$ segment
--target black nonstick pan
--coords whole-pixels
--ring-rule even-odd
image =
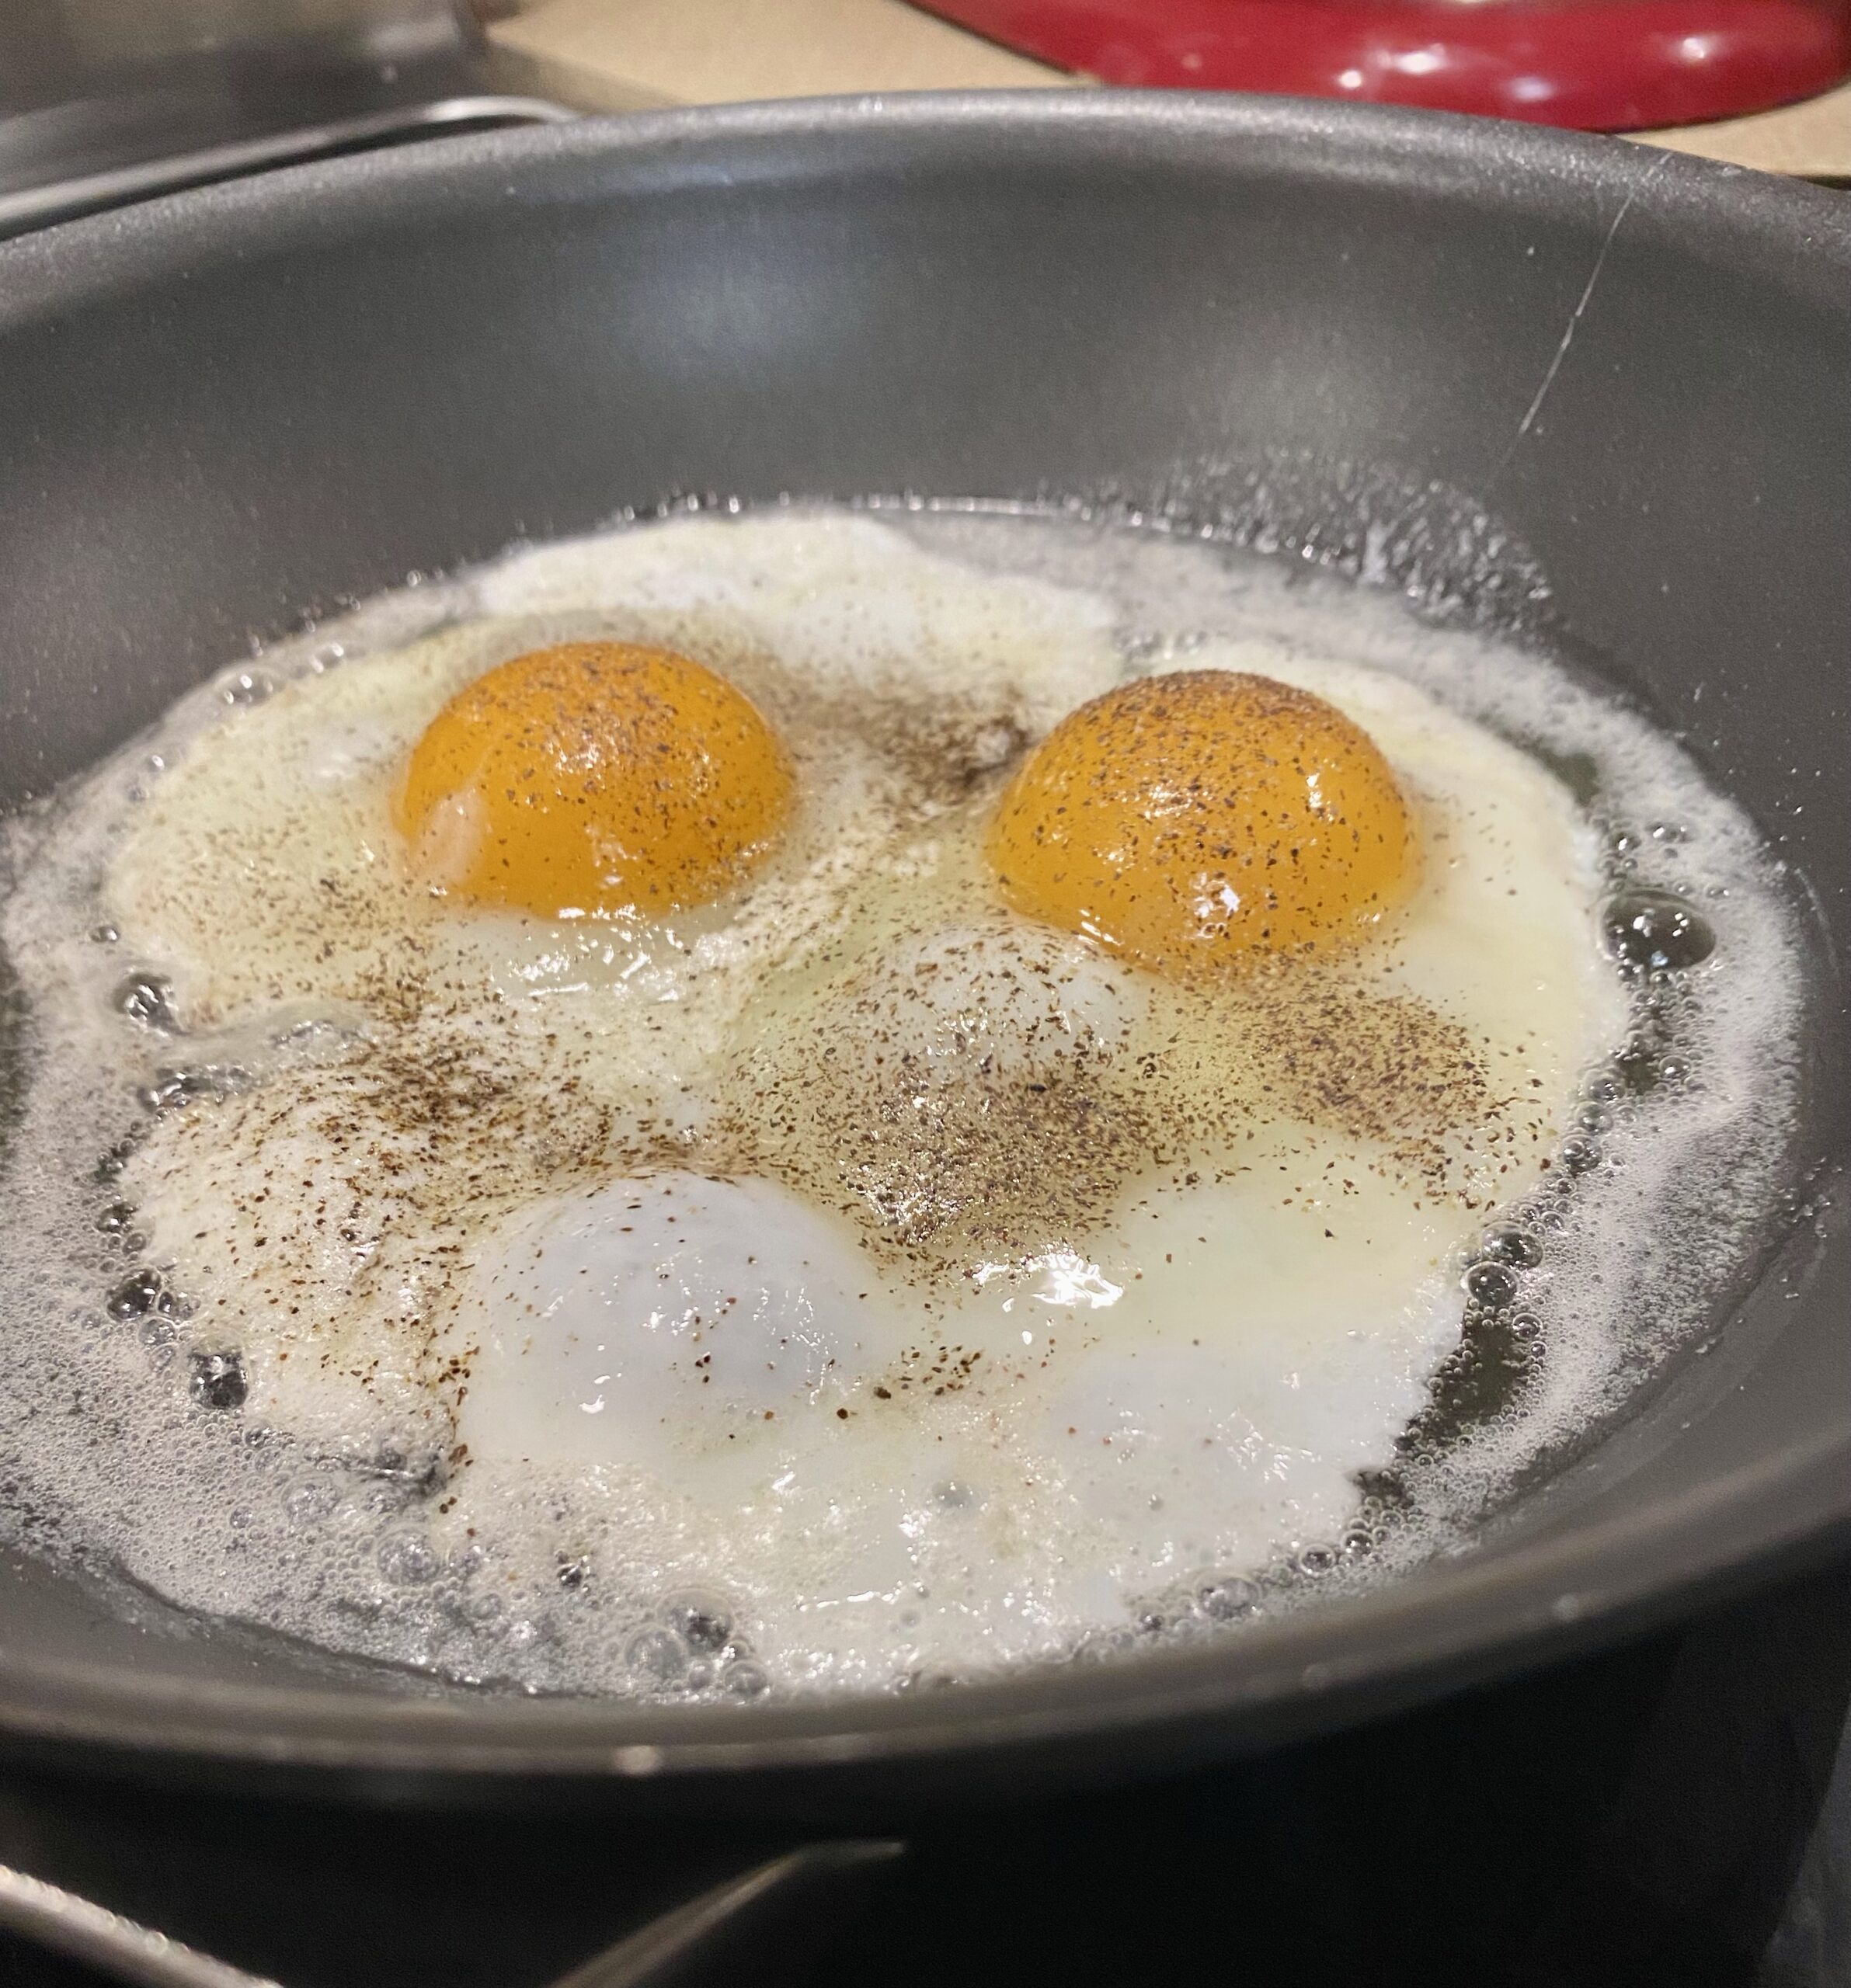
[[[1113,1774],[1271,1744],[1624,1634],[1820,1555],[1851,1536],[1851,1243],[1836,1183],[1846,1135],[1837,960],[1851,932],[1851,212],[1840,196],[1610,141],[1350,106],[1083,94],[834,102],[669,114],[468,138],[280,172],[57,228],[0,248],[0,801],[37,794],[130,735],[203,673],[349,599],[635,509],[712,495],[1060,499],[1181,516],[1418,596],[1425,612],[1489,614],[1609,679],[1681,735],[1780,847],[1814,938],[1814,1068],[1791,1209],[1750,1275],[1719,1296],[1713,1331],[1581,1453],[1490,1520],[1477,1547],[1395,1585],[1193,1649],[903,1698],[684,1710],[412,1687],[216,1625],[128,1618],[88,1581],[24,1557],[0,1565],[0,1736],[37,1753],[241,1778],[318,1776],[349,1792],[556,1793],[608,1783],[738,1801]]]

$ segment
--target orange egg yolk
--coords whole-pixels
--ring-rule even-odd
[[[666,651],[612,641],[568,643],[517,656],[464,686],[436,715],[414,747],[395,800],[395,816],[419,871],[437,886],[470,898],[554,918],[638,910],[656,914],[712,900],[743,878],[765,854],[790,812],[794,782],[777,737],[746,697],[703,665]]]
[[[1211,669],[1151,676],[1124,685],[1070,712],[1031,752],[1004,794],[987,830],[986,851],[1007,902],[1025,916],[1084,933],[1141,963],[1171,972],[1353,944],[1409,894],[1418,867],[1408,807],[1383,756],[1362,729],[1323,699],[1262,676]]]

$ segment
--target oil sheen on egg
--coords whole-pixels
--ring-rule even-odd
[[[1022,521],[907,525],[828,512],[676,522],[531,552],[357,628],[347,653],[280,659],[273,694],[195,698],[149,748],[103,770],[39,829],[8,938],[65,1014],[37,1088],[43,1148],[102,1153],[108,1242],[61,1246],[73,1316],[102,1293],[96,1351],[121,1399],[155,1402],[111,1482],[165,1479],[110,1549],[163,1592],[377,1656],[570,1689],[870,1689],[1053,1657],[1337,1549],[1460,1350],[1470,1267],[1514,1224],[1538,1304],[1583,1277],[1552,1373],[1585,1413],[1622,1348],[1576,1227],[1668,1178],[1679,1142],[1776,1109],[1777,1057],[1750,1098],[1748,1037],[1790,1029],[1791,982],[1766,964],[1753,1000],[1725,977],[1751,939],[1769,961],[1787,944],[1742,824],[1665,746],[1541,662],[1317,598],[1303,605],[1216,553]],[[1358,884],[1333,937],[1203,970],[1099,925],[1065,853],[1052,898],[1000,878],[997,822],[1021,767],[1070,713],[1154,676],[1165,708],[1209,672],[1323,700],[1378,753],[1407,840],[1390,887]],[[482,726],[525,722],[516,660],[541,654],[680,697],[719,741],[700,766],[732,838],[713,865],[675,864],[600,902],[610,847],[587,869],[531,810],[508,816],[517,876],[479,861],[481,820],[445,795]],[[1601,940],[1613,860],[1584,803],[1515,733],[1613,766],[1682,832],[1675,859],[1737,887],[1717,916],[1731,939],[1679,1013],[1714,1053],[1707,1126],[1667,1116],[1583,1183],[1590,1080],[1637,1038],[1638,999]],[[78,1220],[36,1175],[24,1197],[44,1234]],[[489,779],[514,807],[527,750],[503,739]],[[242,1514],[234,1551],[200,1545],[229,1498]],[[109,1529],[69,1472],[76,1531]],[[265,1434],[229,1461],[228,1426]]]

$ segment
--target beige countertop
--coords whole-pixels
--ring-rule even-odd
[[[1087,82],[1007,51],[896,0],[534,0],[489,29],[509,83],[586,108],[614,109],[827,93],[988,87],[1089,87]],[[1806,103],[1741,119],[1639,135],[1654,142],[1761,169],[1815,177],[1851,177],[1851,83]]]

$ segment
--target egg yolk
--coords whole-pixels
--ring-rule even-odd
[[[1142,963],[1169,971],[1339,947],[1359,939],[1412,889],[1418,860],[1408,808],[1384,757],[1361,728],[1324,700],[1263,676],[1213,669],[1156,676],[1121,686],[1070,713],[1029,755],[1004,794],[987,830],[986,851],[1007,902],[1023,916],[1081,933]]]
[[[414,747],[395,801],[395,817],[420,870],[434,885],[474,899],[556,918],[636,909],[658,913],[711,901],[744,877],[765,854],[791,809],[793,776],[777,737],[746,697],[701,664],[664,650],[612,641],[568,643],[517,656],[464,686],[433,718]]]

